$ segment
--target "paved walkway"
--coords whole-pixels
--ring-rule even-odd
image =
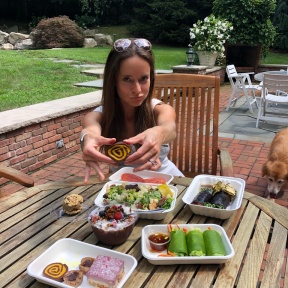
[[[221,87],[219,141],[219,148],[228,148],[234,163],[234,169],[235,177],[240,177],[246,181],[246,190],[252,193],[262,196],[267,186],[266,180],[261,177],[261,168],[263,164],[267,160],[270,144],[276,132],[285,127],[281,126],[264,124],[259,129],[255,127],[257,108],[252,115],[243,102],[243,96],[237,104],[235,108],[231,108],[227,113],[225,110],[231,90],[230,84],[226,83]],[[35,185],[43,184],[49,181],[53,181],[60,180],[74,176],[84,177],[84,167],[80,152],[76,153],[49,165],[44,168],[31,174],[35,181]],[[14,183],[9,183],[0,189],[1,191],[0,197],[6,197],[24,187]],[[288,190],[275,201],[282,205],[288,207]]]

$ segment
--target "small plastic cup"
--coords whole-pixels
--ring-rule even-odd
[[[168,234],[160,232],[154,232],[149,234],[148,238],[150,246],[150,248],[154,251],[162,251],[166,250],[170,241],[170,237]]]

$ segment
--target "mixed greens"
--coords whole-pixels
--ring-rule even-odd
[[[115,185],[115,184],[108,186],[106,192],[103,196],[103,202],[106,204],[124,204],[136,210],[151,210],[162,209],[166,210],[170,208],[173,201],[174,194],[167,184],[156,185],[138,184],[127,184],[123,184]]]

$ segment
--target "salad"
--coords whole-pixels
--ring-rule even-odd
[[[131,209],[136,210],[152,210],[161,209],[166,210],[170,208],[173,201],[174,194],[167,184],[156,185],[138,184],[128,184],[122,183],[124,184],[115,185],[115,184],[108,186],[106,192],[103,196],[103,201],[105,205],[112,204],[124,204],[131,207]]]

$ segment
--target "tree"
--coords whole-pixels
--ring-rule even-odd
[[[264,57],[273,43],[276,34],[275,29],[270,19],[275,10],[275,0],[236,0],[215,0],[213,4],[213,13],[217,16],[221,17],[232,23],[233,27],[233,33],[228,42],[233,43],[255,46],[262,45],[262,53]]]
[[[285,50],[288,50],[288,9],[287,0],[279,0],[276,8],[273,20],[273,23],[276,28],[277,33],[273,47]]]
[[[144,1],[137,1],[134,7],[134,15],[130,26],[130,30],[136,37],[145,37],[155,42],[173,45],[189,45],[189,31],[190,23],[196,22],[197,18],[196,13],[187,8],[187,1],[181,0],[165,0],[163,1],[151,0]]]
[[[97,24],[100,25],[106,24],[113,25],[125,24],[130,23],[131,20],[130,15],[132,11],[133,7],[133,0],[79,0],[81,4],[81,10],[84,15],[91,16],[95,17]]]

